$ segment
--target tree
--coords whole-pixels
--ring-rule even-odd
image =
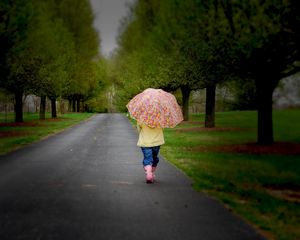
[[[69,79],[68,84],[64,91],[64,96],[72,102],[73,107],[73,111],[80,111],[80,102],[84,99],[84,95],[91,91],[91,88],[95,88],[97,84],[95,81],[90,79],[91,76],[95,76],[95,73],[91,73],[87,70],[95,70],[92,66],[98,57],[98,46],[99,42],[98,35],[93,26],[93,16],[90,3],[88,0],[66,0],[62,1],[54,0],[56,4],[57,16],[64,20],[65,25],[73,37],[74,44],[76,54],[73,58],[74,63],[72,69],[71,77]],[[95,83],[92,86],[91,83]]]
[[[209,1],[199,1],[192,0],[184,2],[184,14],[181,21],[182,31],[184,31],[185,38],[182,38],[181,54],[196,66],[195,70],[197,73],[193,80],[197,82],[198,88],[206,88],[205,126],[206,127],[215,127],[215,103],[216,89],[217,85],[229,80],[231,76],[231,67],[234,62],[234,56],[231,50],[231,29],[228,25],[224,16],[220,2],[222,2],[217,0]]]
[[[0,86],[3,87],[11,92],[15,94],[15,122],[23,122],[23,114],[22,110],[23,106],[23,94],[28,88],[30,79],[34,73],[33,73],[32,69],[26,67],[18,66],[13,61],[18,58],[26,47],[25,43],[23,40],[27,38],[28,28],[32,23],[33,6],[31,1],[20,0],[12,1],[0,1],[0,16],[1,20],[0,35]]]
[[[155,49],[151,49],[151,47],[147,46],[148,41],[147,36],[151,31],[153,24],[155,9],[154,3],[147,1],[141,1],[136,3],[131,9],[130,14],[125,18],[123,20],[119,35],[118,41],[120,46],[118,52],[113,58],[113,62],[115,67],[114,82],[116,88],[118,92],[118,102],[123,110],[129,99],[139,92],[148,87],[154,87],[158,86],[156,81],[155,73],[157,73],[155,66],[157,59],[154,59],[154,56],[157,56]]]
[[[192,21],[189,20],[191,16],[189,10],[190,2],[176,1],[164,1],[160,3],[156,19],[156,24],[150,37],[151,41],[161,54],[165,71],[168,76],[160,81],[160,87],[172,90],[180,89],[181,91],[184,120],[188,120],[189,114],[189,100],[191,91],[203,88],[201,73],[201,69],[195,64],[193,52],[191,50],[187,45],[187,41],[192,38],[189,31]]]
[[[191,90],[199,88],[197,77],[198,72],[194,63],[181,54],[182,44],[187,35],[184,35],[183,26],[178,27],[179,22],[177,21],[183,11],[179,1],[145,1],[143,0],[136,3],[131,10],[131,14],[124,22],[123,31],[120,35],[119,43],[121,47],[118,53],[119,59],[118,66],[126,66],[126,76],[129,72],[131,77],[124,79],[124,75],[120,76],[123,83],[130,82],[130,87],[137,90],[131,92],[138,93],[136,92],[147,87],[157,87],[162,88],[168,91],[174,91],[179,88],[182,93],[183,110],[185,119],[188,120],[188,109],[189,97]]]
[[[235,2],[235,5],[231,5],[233,10],[233,15],[227,15],[228,22],[231,22],[235,29],[234,36],[234,41],[236,42],[237,54],[240,60],[240,64],[237,67],[240,71],[241,76],[245,79],[254,79],[257,93],[258,115],[258,137],[257,142],[260,144],[272,144],[274,140],[273,135],[272,110],[272,98],[273,92],[281,79],[300,70],[294,63],[300,59],[300,19],[299,17],[300,7],[299,1],[291,0],[284,1],[270,0],[267,1],[256,1],[250,2],[246,1],[240,2]]]
[[[228,102],[227,103],[229,109],[234,110],[257,110],[256,94],[256,90],[255,81],[252,79],[247,80],[241,79],[240,78],[229,82],[228,83],[226,87],[231,92],[233,99]]]
[[[56,118],[56,98],[62,95],[63,89],[69,77],[73,61],[73,57],[75,53],[74,43],[71,35],[61,19],[57,17],[50,2],[35,2],[35,6],[34,25],[28,29],[28,36],[26,40],[26,47],[21,57],[13,61],[20,66],[27,66],[35,72],[34,76],[30,82],[30,91],[41,97],[40,112],[40,119],[45,119],[46,97],[48,97],[51,101],[52,111],[52,117]]]

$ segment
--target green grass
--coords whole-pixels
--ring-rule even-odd
[[[20,124],[14,124],[13,121],[14,117],[13,114],[9,114],[6,118],[0,115],[0,119],[3,121],[0,124],[0,154],[4,154],[21,147],[27,145],[31,143],[39,140],[48,136],[59,132],[66,128],[76,124],[92,116],[92,113],[69,113],[61,115],[56,119],[51,119],[49,112],[46,116],[46,120],[39,120],[39,115],[35,113],[24,113],[24,123]],[[7,122],[3,122],[4,119]]]
[[[162,155],[193,179],[194,188],[218,199],[229,208],[254,226],[269,239],[291,240],[300,239],[300,231],[299,227],[300,217],[300,155],[281,155],[277,153],[259,152],[247,152],[223,151],[222,146],[227,145],[232,145],[252,143],[256,142],[256,112],[247,111],[245,112],[225,112],[216,114],[216,129],[209,131],[203,129],[204,114],[192,115],[189,122],[183,123],[174,129],[165,129],[165,137],[166,143],[161,149]],[[273,117],[274,123],[274,139],[279,142],[300,143],[300,110],[274,111]]]

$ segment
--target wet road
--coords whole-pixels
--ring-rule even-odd
[[[61,133],[17,151],[0,157],[0,240],[24,239],[33,240],[37,239],[48,240],[97,240],[106,239],[151,240],[156,239],[169,240],[215,239],[226,240],[264,239],[255,233],[253,229],[247,225],[215,201],[192,190],[190,180],[180,171],[162,159],[157,172],[157,182],[153,184],[145,184],[141,162],[142,156],[140,149],[136,147],[137,133],[123,114],[98,114],[85,122]]]

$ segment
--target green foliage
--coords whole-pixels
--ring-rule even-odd
[[[29,92],[34,93],[40,96],[45,95],[51,97],[56,97],[61,95],[66,82],[69,78],[69,74],[70,66],[74,57],[74,45],[71,36],[61,19],[55,18],[54,13],[49,11],[50,5],[45,2],[43,3],[36,3],[35,6],[36,13],[34,17],[34,22],[35,24],[28,29],[28,36],[25,41],[26,48],[19,54],[14,54],[10,60],[12,68],[12,76],[15,78],[26,78],[29,72],[32,74],[29,82],[30,86]]]
[[[0,57],[0,86],[1,86],[11,91],[15,91],[17,89],[22,92],[27,89],[28,85],[29,79],[31,75],[30,71],[27,71],[28,77],[24,78],[20,76],[16,78],[11,72],[11,68],[14,68],[11,65],[11,60],[14,56],[18,56],[23,52],[26,47],[26,43],[24,41],[28,36],[28,28],[32,25],[33,11],[33,5],[31,1],[19,0],[14,1],[1,1],[0,6],[0,16],[1,20],[0,35]]]
[[[231,100],[227,100],[225,104],[226,105],[228,109],[235,110],[255,110],[257,109],[256,90],[255,82],[251,79],[247,81],[240,80],[229,82],[226,86],[232,94],[233,95],[233,99]]]
[[[10,93],[10,92],[3,88],[0,88],[0,102],[3,103],[3,102],[6,103],[10,102],[13,97]]]
[[[55,0],[55,4],[57,16],[63,20],[70,33],[72,34],[74,39],[76,48],[76,52],[82,59],[86,60],[90,60],[95,57],[98,53],[98,46],[99,42],[98,35],[93,26],[93,22],[94,16],[93,16],[90,2],[87,0],[71,0],[57,1]]]
[[[299,59],[299,42],[300,30],[299,25],[300,21],[299,16],[300,6],[298,1],[284,1],[270,0],[265,2],[256,1],[237,3],[233,6],[234,14],[232,20],[235,27],[235,33],[234,37],[236,42],[237,49],[240,55],[240,66],[243,73],[253,78],[257,81],[263,81],[275,88],[279,80],[287,74],[290,74],[288,70],[295,61]]]
[[[109,107],[108,106],[108,100],[107,91],[110,85],[109,83],[108,74],[108,68],[106,60],[104,58],[100,58],[97,62],[92,62],[95,64],[91,65],[94,68],[89,72],[94,74],[94,76],[90,78],[90,83],[89,90],[88,94],[86,94],[84,99],[85,101],[85,105],[84,107],[86,111],[91,112],[107,112]]]
[[[130,14],[123,22],[123,28],[119,38],[120,49],[114,61],[114,72],[118,72],[115,74],[114,81],[118,97],[116,100],[116,104],[123,110],[129,99],[146,88],[151,87],[158,88],[160,87],[176,89],[178,87],[175,81],[170,82],[170,78],[174,79],[177,68],[173,68],[173,56],[166,52],[156,45],[156,36],[155,29],[160,5],[160,1],[139,1],[131,10]],[[186,62],[178,58],[182,64]]]
[[[168,78],[160,81],[158,85],[163,86],[171,86],[176,89],[181,85],[190,85],[191,89],[204,88],[207,84],[218,83],[230,79],[238,69],[247,75],[246,81],[255,75],[264,76],[265,81],[269,82],[271,68],[278,67],[278,73],[282,72],[295,61],[294,57],[300,55],[296,52],[299,36],[299,18],[296,14],[299,4],[295,1],[280,1],[274,0],[262,1],[197,1],[193,0],[183,1],[147,1],[141,0],[136,3],[131,10],[131,15],[124,22],[119,42],[120,46],[119,58],[124,60],[124,64],[138,73],[142,72],[143,84],[149,80],[145,77],[148,71],[158,73],[162,71],[167,73]],[[134,61],[127,61],[127,56],[131,54],[142,66],[137,66]],[[143,65],[145,58],[156,59],[151,65]],[[287,51],[282,50],[286,45]]]
[[[73,58],[74,63],[72,67],[71,78],[69,79],[68,86],[65,90],[64,94],[65,96],[80,95],[84,95],[92,91],[98,84],[95,80],[96,70],[94,62],[98,55],[98,46],[99,42],[97,33],[93,27],[93,17],[90,2],[87,0],[66,0],[62,1],[56,1],[57,16],[62,19],[65,25],[73,38],[75,50],[75,55]]]

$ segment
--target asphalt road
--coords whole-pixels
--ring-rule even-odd
[[[157,180],[155,184],[146,184],[141,162],[142,156],[140,149],[136,145],[138,135],[125,116],[121,114],[99,114],[85,122],[49,138],[9,154],[0,157],[0,240],[7,240],[98,240],[105,239],[152,240],[156,239],[165,240],[200,240],[248,240],[263,239],[250,227],[226,209],[216,201],[192,190],[190,180],[180,171],[162,159],[157,172]]]

